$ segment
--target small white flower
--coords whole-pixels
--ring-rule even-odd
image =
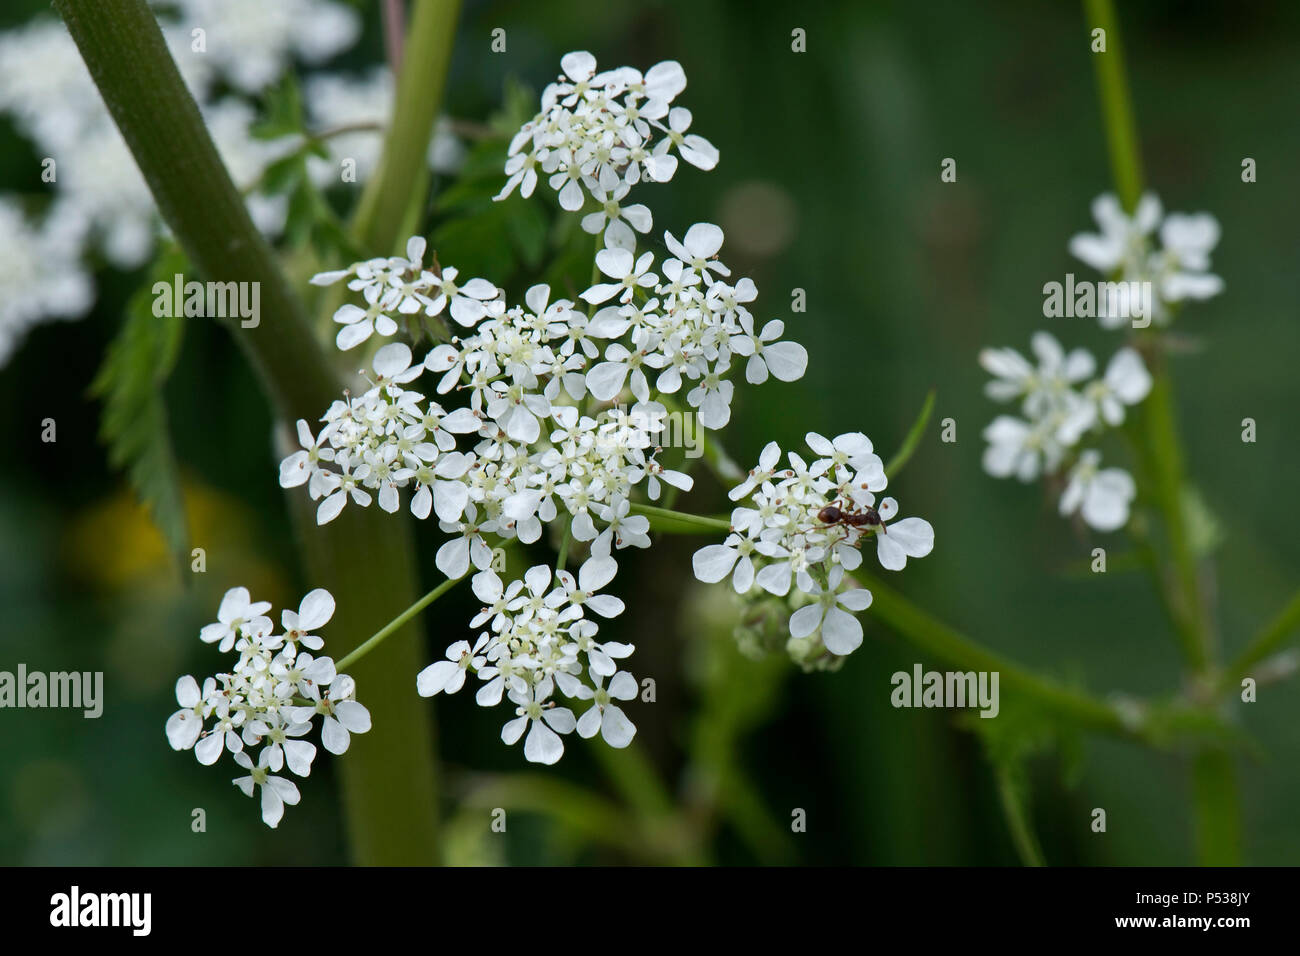
[[[616,281],[609,283],[598,283],[580,294],[583,300],[593,304],[600,304],[616,296],[624,303],[631,302],[635,289],[653,287],[658,281],[658,276],[650,271],[655,255],[651,252],[645,252],[638,259],[627,248],[606,248],[596,254],[596,264],[602,274]]]
[[[459,641],[447,647],[446,660],[429,665],[417,675],[417,690],[420,696],[429,697],[445,691],[448,695],[457,692],[464,684],[467,670],[477,670],[485,664],[486,659],[479,654],[487,642],[487,635],[481,635],[472,648],[468,641]]]
[[[262,750],[256,767],[245,753],[236,753],[234,760],[250,773],[246,776],[235,778],[232,782],[249,797],[253,797],[255,787],[261,788],[261,800],[262,818],[267,825],[275,829],[283,816],[285,806],[299,804],[300,792],[292,781],[272,774],[269,763],[270,755],[268,750]]]
[[[1137,491],[1131,476],[1124,469],[1115,468],[1099,469],[1101,454],[1090,448],[1082,453],[1078,462],[1070,472],[1069,481],[1060,501],[1060,513],[1066,517],[1078,511],[1089,526],[1100,531],[1111,531],[1119,529],[1127,523],[1130,505]]]
[[[483,303],[495,299],[501,292],[493,285],[482,278],[474,278],[462,285],[457,285],[458,270],[453,267],[444,267],[440,277],[430,276],[431,291],[435,293],[426,306],[426,314],[433,316],[441,314],[450,303],[450,315],[461,326],[472,326],[487,314]]]
[[[1151,193],[1143,194],[1133,218],[1126,216],[1115,194],[1106,193],[1096,198],[1092,205],[1093,216],[1101,228],[1100,234],[1079,234],[1070,239],[1069,248],[1072,255],[1104,274],[1121,271],[1126,279],[1136,278],[1144,267],[1148,238],[1154,231],[1162,218],[1162,207],[1157,197]]]
[[[604,232],[607,247],[634,250],[636,245],[635,232],[648,233],[653,223],[650,210],[642,204],[621,205],[621,201],[628,195],[631,186],[623,181],[608,166],[601,171],[599,184],[591,189],[593,197],[600,205],[600,209],[583,217],[580,225],[586,233],[595,234]]]
[[[304,722],[311,719],[312,713],[324,715],[322,726],[322,745],[333,754],[344,754],[350,745],[350,733],[367,733],[371,727],[371,719],[368,709],[352,698],[355,692],[355,682],[349,675],[339,674],[333,680],[324,694],[320,693],[315,686],[310,687],[308,697],[313,700],[314,706],[296,708],[292,716],[296,722]]]
[[[1084,400],[1067,417],[1058,433],[1064,443],[1074,445],[1087,430],[1100,421],[1112,427],[1122,424],[1126,416],[1125,407],[1135,405],[1145,399],[1152,385],[1152,379],[1140,355],[1133,348],[1124,347],[1112,357],[1102,378],[1088,384],[1083,391]]]
[[[553,689],[553,682],[546,677],[525,694],[510,691],[509,698],[516,706],[517,717],[504,725],[501,736],[506,745],[514,745],[528,729],[524,750],[525,756],[530,762],[550,765],[556,763],[564,753],[564,745],[559,735],[572,732],[576,726],[576,719],[570,709],[553,705],[548,699]]]
[[[834,655],[843,656],[850,654],[861,644],[863,636],[862,626],[854,615],[870,606],[872,594],[864,588],[839,589],[844,577],[844,568],[837,565],[830,570],[827,588],[817,587],[814,593],[817,599],[815,603],[800,608],[790,617],[789,626],[791,636],[795,638],[808,637],[820,628],[823,645]]]
[[[716,225],[709,223],[696,223],[689,228],[680,243],[667,231],[664,235],[665,243],[673,256],[691,267],[702,276],[707,284],[712,284],[714,273],[721,276],[730,276],[730,270],[716,258],[724,240],[723,230]]]
[[[750,384],[761,384],[767,380],[769,372],[780,381],[793,382],[802,377],[806,371],[808,358],[806,349],[798,343],[778,341],[784,332],[784,323],[778,319],[768,322],[757,336],[753,331],[753,319],[747,312],[740,316],[740,324],[745,334],[731,338],[731,348],[736,354],[748,357],[745,374]]]
[[[892,498],[884,498],[878,510],[882,522],[876,534],[878,559],[883,567],[890,570],[903,570],[908,557],[919,558],[927,555],[933,550],[934,538],[933,527],[924,519],[913,517],[894,522],[886,527],[886,522],[892,519],[898,510],[897,502]]]
[[[218,609],[218,623],[206,625],[200,632],[200,640],[206,643],[218,643],[218,650],[224,653],[232,649],[238,636],[250,627],[261,626],[263,620],[269,627],[270,621],[263,616],[272,608],[270,602],[252,602],[248,589],[243,587],[238,587],[227,590]]]
[[[693,570],[697,579],[705,583],[717,583],[732,573],[732,586],[738,594],[747,593],[754,584],[755,568],[752,556],[756,553],[754,539],[732,533],[728,535],[724,543],[709,545],[695,552],[692,561]]]
[[[580,567],[577,580],[566,570],[557,571],[557,576],[565,593],[564,598],[570,608],[586,608],[603,617],[610,618],[620,615],[625,609],[624,601],[614,595],[596,594],[614,578],[617,571],[617,562],[607,554],[594,554]]]
[[[983,437],[989,442],[982,459],[984,469],[993,477],[1008,477],[1013,475],[1023,482],[1030,482],[1042,472],[1054,470],[1064,452],[1056,438],[1056,429],[1049,424],[1034,424],[1012,416],[997,416],[984,430]]]
[[[627,672],[619,671],[611,677],[608,689],[603,687],[603,678],[597,676],[594,689],[574,681],[574,692],[571,696],[584,700],[592,700],[593,704],[577,721],[576,728],[579,735],[585,738],[592,738],[599,732],[609,745],[616,748],[624,748],[630,744],[637,730],[614,700],[629,701],[636,699],[639,689],[634,677]]]
[[[699,135],[686,133],[692,123],[692,113],[684,107],[675,107],[670,110],[668,117],[667,137],[656,146],[653,165],[647,164],[653,178],[663,181],[658,174],[665,174],[664,179],[671,177],[673,167],[663,162],[671,146],[677,146],[680,157],[703,171],[712,170],[718,162],[719,152],[713,144]]]
[[[308,593],[303,599],[296,613],[287,609],[282,612],[282,625],[286,631],[284,639],[315,650],[323,647],[323,640],[311,633],[325,625],[332,617],[336,608],[335,600],[328,590],[318,588]]]
[[[1209,273],[1211,252],[1219,240],[1220,228],[1216,219],[1208,213],[1189,215],[1170,213],[1159,230],[1164,250],[1155,262],[1160,282],[1160,294],[1165,301],[1176,302],[1188,299],[1201,300],[1212,297],[1223,291],[1224,283],[1219,276]]]
[[[207,694],[201,693],[198,684],[192,676],[187,675],[177,680],[175,691],[180,708],[167,720],[166,733],[169,743],[175,751],[186,750],[194,747],[203,729],[203,723],[206,713],[204,698],[213,691],[216,683],[209,677],[207,681]]]

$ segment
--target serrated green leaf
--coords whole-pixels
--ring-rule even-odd
[[[162,535],[179,568],[188,566],[189,534],[179,476],[168,432],[166,408],[162,390],[176,362],[183,336],[183,315],[154,316],[154,282],[172,282],[173,275],[186,272],[186,259],[174,250],[167,250],[156,265],[153,278],[128,301],[124,325],[109,346],[102,365],[91,387],[91,394],[103,400],[99,436],[107,447],[110,466],[125,471],[129,482]]]
[[[259,190],[269,194],[286,193],[296,188],[301,181],[306,178],[306,172],[303,151],[295,151],[266,166],[260,180]]]
[[[301,95],[295,78],[291,72],[265,94],[262,112],[262,118],[252,126],[251,132],[254,137],[260,139],[273,139],[305,131]]]

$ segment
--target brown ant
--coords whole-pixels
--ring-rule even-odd
[[[884,525],[876,509],[871,506],[866,506],[860,511],[854,511],[840,506],[839,500],[822,508],[817,515],[818,520],[827,528],[842,527],[846,529],[861,529],[865,527],[875,528],[881,533],[887,533]]]

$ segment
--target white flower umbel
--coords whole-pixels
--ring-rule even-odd
[[[563,754],[563,737],[575,729],[623,747],[635,732],[617,701],[633,700],[635,681],[620,663],[633,647],[601,639],[598,620],[622,613],[623,601],[600,592],[616,575],[620,550],[651,546],[644,500],[659,501],[665,486],[689,492],[692,476],[661,460],[668,413],[693,408],[704,429],[727,425],[740,370],[749,383],[797,381],[807,369],[807,350],[786,338],[783,321],[755,319],[756,286],[720,261],[724,232],[713,223],[695,222],[679,237],[663,232],[666,256],[636,246],[653,226],[649,210],[632,199],[633,187],[644,179],[669,180],[680,158],[704,170],[717,164],[717,150],[691,130],[691,113],[671,103],[686,85],[677,63],[597,73],[589,53],[565,56],[562,77],[542,94],[542,111],[512,141],[501,199],[515,190],[528,197],[544,176],[567,212],[584,211],[580,226],[596,236],[594,282],[570,301],[534,284],[517,304],[486,279],[464,280],[413,236],[403,256],[367,260],[313,277],[317,286],[344,282],[357,299],[336,312],[338,348],[353,349],[373,337],[402,337],[379,348],[357,386],[324,412],[319,429],[297,422],[298,449],[287,454],[279,468],[282,486],[305,486],[325,524],[347,507],[399,508],[405,492],[416,518],[436,516],[446,537],[434,561],[450,581],[473,573],[473,589],[485,606],[470,624],[474,634],[456,641],[415,679],[420,695],[454,694],[475,674],[481,706],[508,702],[515,712],[502,733],[507,744],[523,740],[526,759],[551,764]],[[809,529],[794,539],[758,525],[727,538],[725,568],[738,591],[791,589],[812,596],[832,566],[857,567],[861,537],[889,533],[877,516],[874,527],[817,516],[837,500],[855,520],[875,514],[873,493],[886,487],[883,470],[864,435],[808,438],[818,458],[811,467],[793,460],[789,480],[796,497],[772,507],[794,511]],[[496,545],[538,542],[548,526],[588,552],[576,574],[539,564],[517,580],[503,581],[497,572]],[[929,544],[904,521],[897,552],[885,548],[885,566],[928,552]],[[866,605],[852,593],[825,615],[841,653],[850,644],[838,612]],[[745,490],[770,487],[777,449]],[[592,702],[580,724],[555,697]],[[420,360],[410,346],[428,338],[436,343]]]
[[[1092,213],[1100,228],[1099,234],[1081,233],[1070,239],[1069,252],[1113,281],[1151,283],[1153,318],[1159,325],[1170,322],[1175,304],[1188,300],[1202,300],[1215,296],[1225,288],[1221,278],[1210,272],[1212,252],[1221,236],[1218,221],[1207,212],[1190,215],[1171,213],[1165,217],[1160,199],[1150,192],[1142,196],[1132,217],[1125,214],[1116,196],[1108,193],[1094,199]],[[1129,324],[1132,316],[1111,312],[1098,317],[1104,328],[1119,328]]]
[[[1095,358],[1083,348],[1067,353],[1052,335],[1040,330],[1031,339],[1036,365],[1011,348],[983,349],[979,362],[994,376],[985,393],[996,402],[1018,404],[1019,415],[998,415],[985,430],[984,468],[990,475],[1029,482],[1041,475],[1064,476],[1060,510],[1063,515],[1079,514],[1096,531],[1114,531],[1126,525],[1135,491],[1132,477],[1120,468],[1099,469],[1100,451],[1079,446],[1124,423],[1128,409],[1142,402],[1151,391],[1153,380],[1139,349],[1127,346],[1113,354],[1102,376],[1094,378]],[[1159,199],[1149,192],[1141,197],[1132,216],[1126,214],[1114,194],[1098,196],[1091,208],[1101,232],[1075,235],[1069,242],[1069,252],[1114,281],[1150,283],[1153,318],[1157,325],[1169,324],[1180,302],[1211,297],[1223,290],[1223,280],[1210,272],[1210,256],[1221,235],[1217,220],[1208,213],[1165,215]],[[1129,317],[1114,311],[1101,317],[1102,326],[1115,329],[1129,324]]]
[[[1031,345],[1038,361],[1035,365],[1011,348],[985,349],[980,354],[980,362],[995,378],[986,385],[986,394],[997,402],[1017,403],[1020,415],[998,415],[982,433],[988,443],[983,456],[984,470],[994,477],[1013,477],[1028,483],[1043,475],[1055,475],[1081,464],[1080,443],[1124,422],[1127,408],[1143,401],[1152,387],[1152,378],[1139,352],[1130,347],[1121,348],[1111,358],[1102,377],[1091,378],[1097,366],[1092,354],[1081,348],[1068,353],[1052,335],[1042,330],[1034,334]],[[1087,520],[1096,530],[1113,530],[1128,521],[1127,503],[1122,510],[1112,508],[1098,521]],[[1071,507],[1061,512],[1068,515],[1079,508],[1079,501],[1071,496]],[[1090,507],[1088,514],[1101,514]]]
[[[729,494],[734,501],[750,501],[732,510],[731,532],[723,542],[698,549],[692,561],[696,577],[709,584],[730,578],[736,593],[761,602],[764,592],[783,599],[789,621],[787,650],[806,668],[849,654],[862,642],[861,626],[853,615],[869,607],[871,595],[866,589],[846,586],[846,573],[862,563],[862,543],[875,537],[881,566],[900,571],[909,557],[925,557],[933,548],[934,530],[924,519],[912,518],[886,525],[897,513],[897,502],[886,497],[877,509],[875,495],[888,484],[881,461],[864,433],[847,433],[831,439],[809,432],[805,441],[816,456],[810,463],[792,451],[787,457],[788,467],[779,469],[780,449],[774,442],[764,448],[758,466]]]
[[[683,391],[705,428],[718,429],[730,419],[732,354],[748,356],[748,379],[796,380],[806,371],[807,353],[799,344],[782,340],[783,322],[769,321],[757,334],[750,307],[758,292],[747,277],[730,282],[730,270],[716,260],[723,231],[703,222],[690,227],[683,244],[666,234],[667,245],[691,259],[665,258],[656,271],[653,253],[606,247],[595,258],[605,278],[580,294],[592,314],[540,284],[526,290],[523,306],[508,306],[500,289],[479,278],[459,286],[450,267],[436,274],[424,266],[428,251],[423,239],[412,237],[405,256],[364,261],[312,279],[322,285],[344,281],[367,305],[344,304],[337,312],[339,348],[350,349],[372,336],[422,331],[424,319],[449,313],[470,331],[436,346],[419,362],[404,342],[391,342],[378,349],[365,378],[370,388],[332,404],[317,435],[306,422],[298,422],[299,449],[282,460],[280,479],[284,487],[305,486],[318,505],[317,522],[331,522],[347,505],[399,510],[402,490],[410,490],[410,511],[420,519],[435,514],[452,539],[439,550],[437,564],[450,578],[487,567],[495,540],[537,541],[545,524],[570,520],[573,537],[599,548],[648,547],[648,521],[629,512],[636,493],[657,501],[663,482],[688,491],[694,480],[658,461],[668,397]],[[427,390],[465,401],[449,410],[413,387],[425,371],[433,378]]]
[[[461,639],[448,647],[445,660],[433,663],[417,676],[417,691],[423,696],[459,692],[471,672],[482,682],[475,700],[482,706],[496,706],[505,696],[514,707],[514,717],[503,727],[502,738],[508,745],[517,742],[527,730],[524,752],[528,761],[551,764],[563,756],[563,736],[576,729],[587,738],[599,731],[610,746],[624,747],[631,741],[636,729],[610,698],[627,701],[636,698],[636,681],[629,673],[617,670],[616,662],[632,654],[632,645],[597,641],[599,626],[587,613],[610,619],[624,612],[624,603],[615,596],[597,593],[613,579],[618,566],[608,554],[594,553],[579,569],[577,577],[542,564],[530,568],[522,578],[505,585],[495,571],[485,569],[474,576],[471,587],[485,606],[472,620],[470,627],[490,626],[478,634],[473,645]],[[555,691],[572,700],[595,702],[579,724],[571,711],[553,699]],[[611,677],[608,691],[603,685]]]
[[[690,131],[693,116],[687,109],[670,105],[686,86],[685,73],[676,61],[661,62],[644,74],[628,66],[598,73],[594,56],[581,50],[562,57],[562,74],[542,92],[540,112],[520,129],[510,143],[505,170],[508,180],[496,199],[504,199],[517,188],[522,196],[530,197],[541,177],[557,192],[561,208],[574,212],[588,204],[597,210],[583,219],[584,228],[593,233],[604,229],[608,246],[632,247],[635,232],[649,232],[650,212],[642,205],[621,205],[630,188],[643,181],[668,182],[677,170],[679,157],[702,170],[712,170],[718,162],[718,151],[707,139]]]
[[[199,762],[210,766],[226,751],[248,774],[232,781],[250,797],[260,788],[263,819],[268,826],[277,827],[285,806],[299,803],[299,793],[292,781],[276,775],[285,768],[299,777],[308,776],[317,751],[315,745],[305,739],[318,715],[323,717],[321,740],[326,749],[339,755],[347,749],[351,733],[363,733],[371,729],[369,711],[355,699],[355,683],[350,676],[337,673],[332,658],[314,656],[305,648],[320,649],[325,642],[312,632],[325,626],[333,616],[336,602],[326,589],[317,589],[305,595],[297,611],[282,612],[283,634],[274,634],[269,602],[254,602],[246,588],[238,587],[227,591],[218,610],[218,621],[203,628],[200,638],[238,656],[232,670],[207,678],[201,686],[188,674],[177,681],[176,696],[180,708],[166,721],[166,735],[173,750],[194,750]]]

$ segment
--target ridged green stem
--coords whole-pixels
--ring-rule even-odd
[[[1161,358],[1153,373],[1153,388],[1138,412],[1137,429],[1145,470],[1166,531],[1173,584],[1168,602],[1186,659],[1198,680],[1204,681],[1215,673],[1215,654],[1208,612],[1202,597],[1184,514],[1183,455],[1177,429],[1171,380]],[[1112,0],[1083,0],[1089,28],[1105,30],[1106,52],[1092,54],[1096,66],[1103,121],[1115,183],[1121,202],[1130,214],[1136,209],[1143,185],[1137,129],[1126,77],[1121,42]],[[1224,750],[1208,746],[1197,751],[1193,758],[1192,777],[1195,840],[1198,858],[1203,865],[1233,865],[1240,862],[1240,806],[1232,757]]]
[[[227,323],[282,421],[317,420],[342,387],[309,327],[304,309],[283,275],[273,250],[256,230],[167,49],[160,30],[144,0],[55,0],[54,6],[64,20],[143,175],[163,217],[196,269],[209,281],[259,283],[261,322],[254,329]],[[359,696],[371,711],[373,730],[354,737],[349,751],[339,761],[352,859],[363,864],[433,863],[438,857],[431,715],[413,687],[422,654],[415,627],[406,639],[389,646],[354,670]],[[329,589],[339,605],[326,637],[370,633],[413,599],[415,574],[407,525],[375,509],[348,508],[328,526],[316,527],[308,498],[297,488],[289,497],[310,585]],[[266,439],[253,435],[249,446],[256,452]]]

